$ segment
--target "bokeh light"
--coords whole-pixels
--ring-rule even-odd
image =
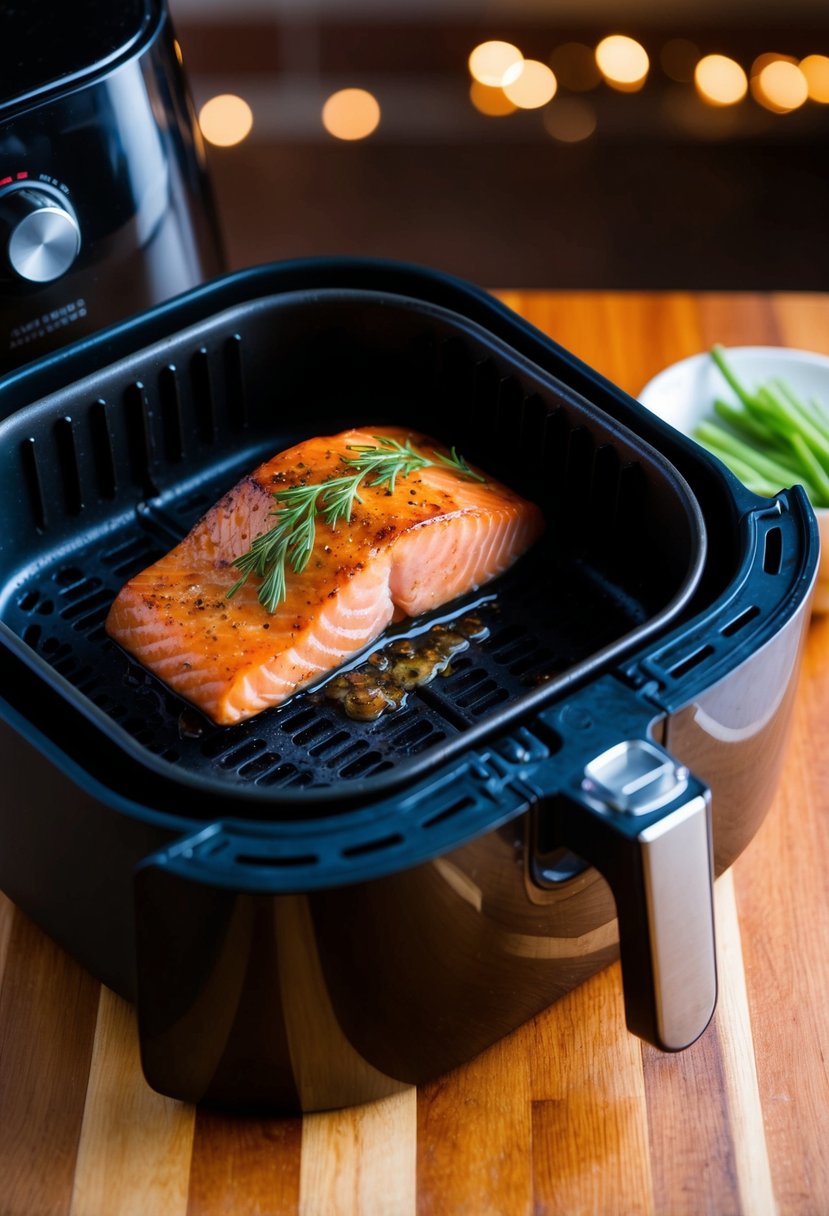
[[[809,98],[814,101],[824,104],[829,104],[829,57],[819,54],[812,54],[802,60],[799,66],[807,81]]]
[[[612,35],[603,39],[596,47],[595,56],[597,64],[606,82],[613,87],[621,91],[636,91],[644,84],[649,68],[649,58],[643,46],[634,39],[624,35]]]
[[[535,109],[546,105],[556,93],[557,83],[555,75],[547,65],[536,60],[525,60],[520,74],[514,82],[503,86],[503,93],[513,104],[522,109]]]
[[[548,133],[558,141],[566,143],[577,143],[587,139],[596,131],[597,119],[593,106],[581,98],[558,97],[543,113],[543,122]]]
[[[341,140],[352,141],[363,139],[372,134],[380,122],[381,113],[378,101],[370,92],[359,88],[347,88],[338,91],[331,95],[324,104],[322,112],[322,122],[329,134]]]
[[[597,66],[593,49],[585,44],[574,42],[567,42],[555,48],[550,57],[550,65],[560,85],[569,90],[579,92],[589,91],[600,83],[601,76]]]
[[[772,63],[780,61],[797,64],[797,60],[795,57],[777,52],[767,52],[756,57],[753,62],[750,71],[750,76],[752,79],[757,77],[765,67]]]
[[[710,54],[700,60],[696,66],[694,80],[699,95],[710,104],[718,106],[732,105],[740,101],[746,96],[748,89],[748,81],[745,71],[734,59],[718,54]]]
[[[214,146],[228,147],[237,144],[246,138],[253,126],[253,116],[250,106],[239,96],[232,94],[220,94],[204,103],[199,113],[199,125],[205,139]]]
[[[764,66],[754,80],[753,94],[760,103],[777,113],[787,113],[802,106],[808,98],[808,83],[806,77],[797,64],[783,59],[776,59]]]
[[[502,41],[489,41],[479,45],[470,53],[468,64],[471,76],[480,83],[492,87],[500,87],[512,83],[520,75],[524,60],[521,52],[515,45]]]
[[[690,83],[694,78],[695,67],[700,57],[699,48],[692,42],[683,38],[672,38],[661,47],[659,58],[662,69],[669,78],[679,83]]]
[[[477,80],[473,80],[470,87],[470,98],[474,107],[482,114],[493,117],[500,117],[515,113],[517,108],[509,99],[501,88],[484,85]]]

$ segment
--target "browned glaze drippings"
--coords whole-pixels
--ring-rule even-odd
[[[386,712],[393,712],[405,706],[408,692],[417,687],[427,684],[437,676],[451,674],[451,659],[468,648],[471,641],[483,640],[490,632],[479,616],[469,615],[446,624],[436,624],[423,634],[413,638],[395,640],[371,655],[365,664],[354,670],[335,676],[320,692],[325,699],[339,703],[349,718],[360,721],[374,721]]]

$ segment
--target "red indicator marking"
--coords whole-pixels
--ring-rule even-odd
[[[1,187],[12,182],[13,179],[11,175],[0,179],[0,187]]]
[[[27,171],[23,171],[16,174],[16,179],[19,180],[25,179],[29,176]]]

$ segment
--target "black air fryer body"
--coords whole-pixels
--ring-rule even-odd
[[[816,521],[798,488],[767,501],[748,492],[715,460],[480,291],[435,273],[389,264],[320,261],[259,268],[221,279],[5,379],[0,399],[0,887],[79,960],[138,1006],[143,1065],[151,1085],[178,1098],[306,1111],[376,1098],[460,1064],[621,954],[628,1026],[668,1051],[684,1047],[705,1029],[716,999],[711,881],[749,842],[769,806],[784,748],[817,559]],[[193,723],[193,711],[108,640],[102,623],[120,584],[170,547],[240,475],[304,435],[332,433],[354,423],[417,425],[540,503],[549,524],[544,542],[501,580],[484,612],[491,634],[454,659],[450,673],[413,693],[403,712],[361,724],[305,694],[236,727]]]
[[[13,0],[0,6],[0,374],[194,286],[222,269],[219,236],[204,168],[203,149],[181,67],[181,51],[173,35],[164,0],[82,0],[69,5],[40,0]]]

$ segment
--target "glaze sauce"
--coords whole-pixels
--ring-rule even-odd
[[[374,721],[386,713],[397,711],[405,705],[408,693],[413,689],[427,684],[439,675],[451,675],[451,660],[469,647],[471,641],[483,640],[490,632],[479,616],[468,615],[447,623],[437,623],[418,637],[398,639],[377,650],[360,667],[333,677],[319,692],[319,698],[339,704],[348,717],[358,721]]]

